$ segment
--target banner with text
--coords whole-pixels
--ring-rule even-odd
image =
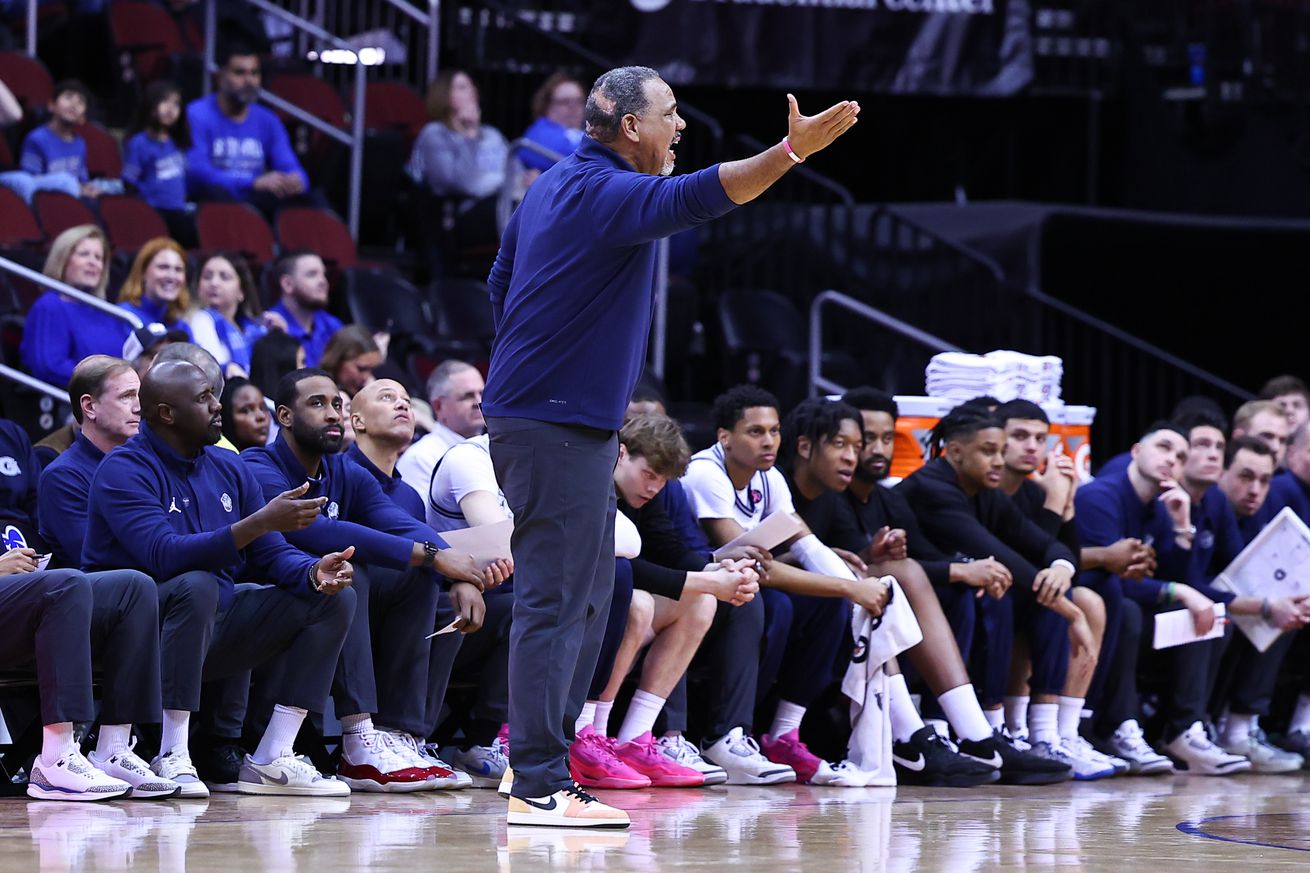
[[[849,88],[908,94],[1003,96],[1015,94],[1032,81],[1033,69],[1028,0],[630,0],[615,4],[599,28],[612,56],[626,57],[626,62],[656,67],[670,83],[791,88]]]

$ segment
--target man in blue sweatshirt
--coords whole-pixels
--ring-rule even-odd
[[[301,498],[309,483],[267,502],[249,467],[233,453],[213,447],[221,433],[221,405],[205,372],[187,361],[165,361],[146,371],[140,394],[144,420],[139,433],[102,460],[93,481],[82,562],[85,569],[132,568],[157,580],[161,603],[173,596],[191,603],[192,622],[166,631],[163,641],[164,724],[157,772],[184,784],[198,785],[187,743],[190,713],[199,709],[201,682],[233,676],[278,659],[287,666],[277,674],[272,696],[279,701],[257,750],[244,759],[235,788],[242,793],[341,796],[350,794],[345,783],[323,778],[307,761],[293,755],[293,741],[308,711],[324,708],[336,661],[355,610],[350,548],[317,559],[290,546],[280,534],[312,523],[325,501]]]
[[[256,104],[261,85],[261,58],[251,49],[233,44],[220,54],[216,93],[193,101],[186,109],[193,144],[187,155],[188,196],[196,200],[244,201],[253,204],[269,217],[289,200],[304,199],[310,183],[292,148],[286,128],[272,111]]]
[[[488,280],[497,333],[483,405],[497,478],[515,515],[516,600],[511,634],[510,725],[515,779],[508,814],[509,823],[591,827],[627,827],[628,816],[581,791],[569,776],[567,746],[597,660],[614,579],[613,534],[616,500],[611,477],[618,455],[617,431],[644,361],[654,301],[657,241],[720,216],[763,193],[797,163],[824,148],[855,124],[859,104],[844,101],[813,117],[802,116],[791,96],[787,138],[759,155],[673,179],[674,147],[685,127],[670,87],[649,67],[626,67],[608,71],[594,84],[584,113],[588,131],[577,151],[541,174],[510,221]]]
[[[426,736],[425,692],[428,680],[429,639],[441,592],[432,571],[451,580],[450,593],[462,628],[471,633],[480,626],[484,609],[480,590],[499,569],[495,567],[484,576],[469,556],[451,550],[436,532],[398,507],[365,469],[340,453],[344,437],[342,404],[335,381],[323,370],[303,368],[281,378],[275,396],[279,435],[271,446],[248,449],[242,455],[269,500],[300,483],[310,483],[310,496],[324,500],[323,512],[304,529],[286,533],[289,542],[314,554],[353,546],[365,572],[355,573],[356,613],[339,659],[332,694],[343,729],[342,761],[337,775],[354,789],[379,792],[402,792],[457,785],[452,768],[420,754],[415,737]],[[373,727],[373,714],[384,727]]]

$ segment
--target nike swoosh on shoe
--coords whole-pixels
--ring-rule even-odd
[[[893,754],[893,761],[899,765],[913,771],[922,771],[926,766],[926,760],[922,754],[919,754],[915,760],[907,759]]]
[[[544,811],[553,811],[558,807],[558,802],[556,798],[552,796],[549,800],[549,804],[533,800],[529,798],[519,798],[524,802],[535,808]]]

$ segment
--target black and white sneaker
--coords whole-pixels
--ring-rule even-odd
[[[239,776],[246,753],[242,747],[233,743],[223,743],[214,746],[198,755],[196,762],[199,776],[212,793],[237,793]]]
[[[999,769],[1001,782],[1008,784],[1025,785],[1038,785],[1051,784],[1072,778],[1072,770],[1070,766],[1057,760],[1043,758],[1030,752],[1017,749],[999,729],[991,736],[978,741],[962,740],[958,745],[961,754],[980,762]]]
[[[899,784],[941,787],[971,787],[992,783],[1000,779],[1001,773],[998,768],[959,753],[929,725],[917,730],[907,741],[893,743],[892,756]]]

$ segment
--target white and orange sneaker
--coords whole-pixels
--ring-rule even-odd
[[[630,818],[626,812],[606,805],[575,784],[545,797],[533,798],[511,797],[508,802],[507,823],[511,825],[586,828],[626,828],[630,826]]]

